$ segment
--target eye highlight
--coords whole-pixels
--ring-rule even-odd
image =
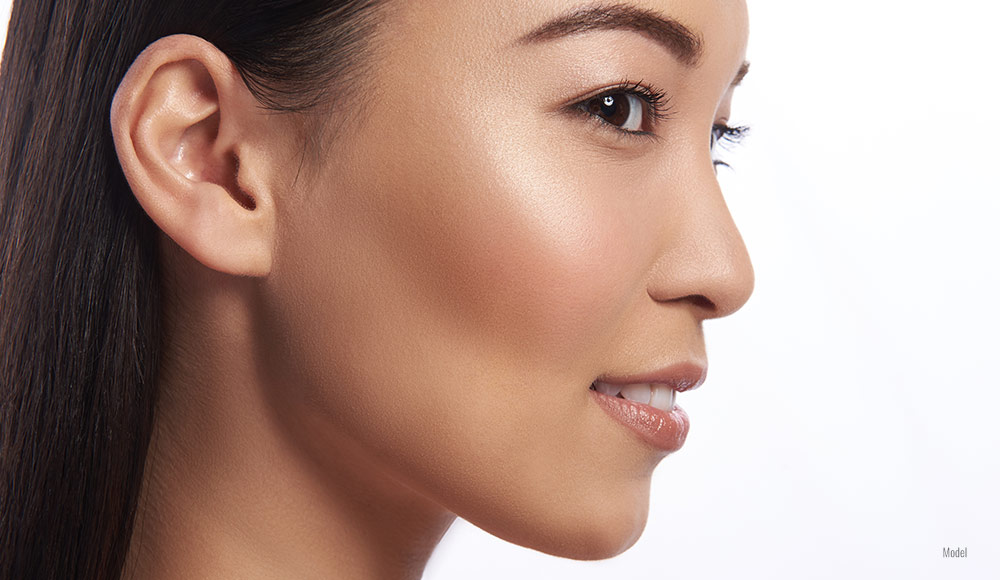
[[[627,135],[652,135],[659,121],[669,118],[670,114],[669,99],[664,92],[639,82],[635,83],[624,81],[614,86],[604,89],[599,93],[576,103],[573,108],[604,124],[608,127]]]

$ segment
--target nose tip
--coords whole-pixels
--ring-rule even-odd
[[[736,240],[727,255],[717,255],[714,259],[706,258],[706,271],[701,274],[700,285],[705,289],[699,295],[707,299],[712,305],[709,309],[707,318],[719,318],[727,316],[739,310],[749,299],[753,291],[755,280],[752,264],[742,239],[737,232]]]
[[[753,268],[746,247],[724,203],[709,219],[690,220],[686,227],[673,223],[671,240],[652,269],[648,290],[650,297],[659,302],[675,302],[686,301],[695,305],[703,318],[721,318],[736,312],[747,302],[753,291],[755,280]]]

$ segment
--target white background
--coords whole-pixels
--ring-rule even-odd
[[[1000,155],[1000,127],[995,109],[1000,85],[999,8],[992,2],[750,0],[752,72],[737,95],[735,121],[752,125],[750,139],[728,156],[735,169],[721,172],[730,206],[754,260],[758,284],[749,304],[732,317],[706,324],[711,367],[707,384],[679,398],[693,419],[686,447],[663,462],[655,474],[649,525],[640,541],[624,555],[604,562],[577,562],[555,558],[502,542],[459,520],[427,566],[426,579],[597,578],[889,578],[926,579],[1000,578],[1000,432],[994,419],[1000,409],[998,274],[1000,191],[995,168]],[[943,559],[944,546],[968,548],[966,560]]]

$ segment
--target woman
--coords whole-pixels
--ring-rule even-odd
[[[746,13],[743,1],[630,2],[405,0],[173,2],[33,0],[15,2],[2,68],[2,367],[3,531],[0,578],[416,578],[456,514],[507,540],[560,556],[582,559],[608,558],[632,546],[645,526],[651,472],[685,438],[689,420],[673,398],[704,381],[706,362],[701,322],[737,311],[753,289],[752,267],[714,179],[713,147],[741,133],[727,125],[733,90],[745,73]]]

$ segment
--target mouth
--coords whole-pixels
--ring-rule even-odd
[[[608,396],[623,399],[650,406],[663,411],[668,412],[673,410],[676,396],[676,392],[670,385],[653,383],[618,385],[599,381],[596,381],[589,387],[593,390]]]
[[[596,402],[614,419],[643,441],[661,452],[670,453],[679,450],[686,438],[689,427],[688,414],[676,404],[677,393],[695,389],[703,383],[706,376],[706,367],[690,363],[682,363],[648,373],[623,377],[601,376],[591,384],[590,389]]]

